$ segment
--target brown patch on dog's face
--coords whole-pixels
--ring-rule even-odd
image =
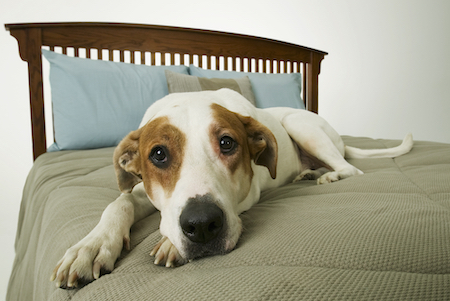
[[[259,122],[252,118],[243,116],[237,113],[232,112],[217,104],[212,104],[213,116],[214,121],[211,125],[210,130],[210,138],[213,149],[223,163],[228,167],[232,174],[241,166],[250,177],[254,174],[251,167],[251,160],[254,160],[257,165],[262,165],[268,168],[272,178],[276,178],[277,154],[277,145],[275,137],[269,129]]]
[[[223,163],[230,171],[232,175],[240,167],[242,167],[246,174],[251,177],[253,176],[253,172],[251,168],[251,159],[247,141],[247,133],[243,124],[235,112],[234,113],[216,104],[212,104],[213,114],[213,122],[210,127],[210,140],[214,152]]]
[[[151,121],[143,127],[139,141],[139,151],[141,155],[142,173],[142,178],[145,189],[150,198],[153,199],[153,187],[156,183],[163,189],[166,198],[170,197],[180,176],[180,172],[183,160],[186,141],[185,135],[176,127],[170,123],[168,117],[160,117]]]
[[[170,123],[168,117],[160,117],[151,121],[141,128],[128,134],[119,144],[116,148],[114,154],[114,164],[119,187],[122,192],[131,192],[134,186],[143,180],[145,189],[150,198],[153,199],[153,192],[152,188],[156,185],[160,186],[164,191],[166,198],[170,196],[180,176],[180,171],[184,154],[185,140],[185,135],[176,127]]]

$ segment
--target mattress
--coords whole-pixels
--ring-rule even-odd
[[[104,276],[80,289],[68,290],[58,289],[49,279],[54,266],[68,248],[85,236],[97,223],[105,207],[119,196],[112,161],[113,148],[45,153],[37,159],[28,177],[23,194],[15,246],[16,256],[7,294],[7,300],[328,300],[352,299],[357,300],[450,300],[450,145],[430,142],[416,142],[411,152],[395,159],[353,159],[349,162],[366,173],[330,184],[316,185],[315,181],[302,181],[263,192],[260,202],[242,215],[244,232],[235,250],[228,254],[202,258],[176,268],[156,267],[149,253],[161,237],[158,228],[160,217],[157,211],[131,228],[131,251],[123,251],[112,273]],[[377,140],[361,137],[343,137],[347,145],[363,148],[385,148],[397,145],[401,141]]]

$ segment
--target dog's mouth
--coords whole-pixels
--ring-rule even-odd
[[[235,245],[228,240],[223,237],[217,237],[207,243],[194,243],[188,239],[183,239],[182,243],[183,245],[183,250],[179,250],[181,255],[188,260],[196,259],[209,256],[218,255],[223,255],[228,253],[234,249]]]

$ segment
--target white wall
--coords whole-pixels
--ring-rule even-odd
[[[0,23],[70,21],[99,21],[124,22],[171,25],[227,31],[266,37],[304,45],[329,52],[322,65],[320,80],[319,113],[329,121],[341,134],[382,138],[400,139],[410,130],[418,140],[430,140],[450,143],[450,0],[409,1],[405,0],[318,0],[314,1],[298,0],[230,0],[226,1],[144,0],[115,1],[111,0],[81,0],[72,2],[53,0],[22,0],[16,1],[0,0]],[[14,254],[13,244],[22,189],[27,174],[32,165],[26,64],[19,59],[16,40],[0,28],[0,89],[1,93],[0,128],[0,155],[2,166],[0,176],[1,206],[0,215],[2,246],[0,257],[0,298],[4,296]]]

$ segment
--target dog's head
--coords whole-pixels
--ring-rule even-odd
[[[231,251],[235,247],[242,230],[241,221],[239,217],[239,205],[250,197],[249,194],[256,165],[264,166],[272,178],[276,178],[277,154],[277,145],[275,137],[268,128],[253,118],[229,110],[214,101],[214,93],[202,94],[193,93],[190,95],[180,94],[181,101],[172,101],[157,112],[144,126],[125,137],[115,150],[114,161],[119,187],[123,192],[130,192],[136,184],[142,181],[146,191],[152,203],[161,213],[160,232],[171,241],[185,259],[191,259],[208,255],[221,254]],[[172,100],[177,97],[171,96]]]

